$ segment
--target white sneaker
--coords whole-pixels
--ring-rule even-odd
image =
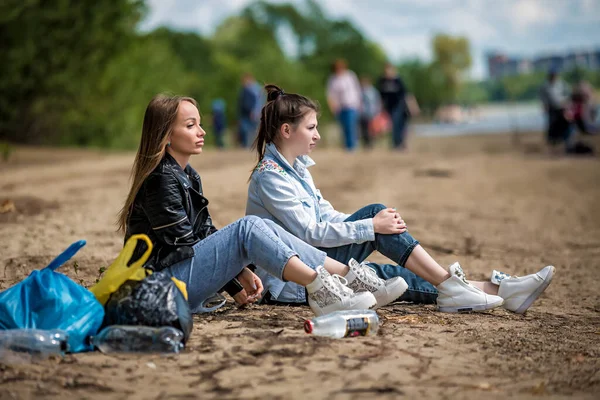
[[[348,283],[347,286],[356,293],[363,292],[371,292],[375,296],[377,303],[376,308],[384,306],[390,303],[398,298],[407,290],[408,286],[405,280],[401,277],[396,277],[386,280],[379,278],[374,270],[364,262],[359,264],[356,260],[350,259],[348,265],[350,270],[345,277]]]
[[[439,311],[453,313],[460,312],[483,311],[495,308],[503,304],[503,300],[501,297],[488,294],[478,288],[467,282],[466,277],[458,262],[456,262],[448,268],[451,275],[452,276],[437,286],[438,294],[437,303]]]
[[[324,267],[320,266],[316,268],[317,276],[314,281],[306,286],[308,294],[308,303],[316,316],[318,316],[341,310],[349,310],[368,309],[376,305],[377,301],[372,293],[368,292],[355,293],[345,285],[347,282],[344,278],[336,274],[331,275]]]
[[[549,285],[552,280],[555,270],[555,266],[547,266],[538,272],[523,277],[511,276],[504,273],[494,270],[492,274],[491,282],[499,285],[498,295],[504,299],[504,308],[519,314],[524,313],[543,292]]]

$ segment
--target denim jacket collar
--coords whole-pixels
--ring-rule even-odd
[[[292,167],[284,156],[279,152],[274,143],[270,143],[266,145],[265,152],[265,156],[269,156],[279,163],[282,164],[289,169],[294,171],[301,177],[305,177],[305,170],[310,167],[316,164],[310,157],[305,155],[297,157],[294,163],[294,166]]]

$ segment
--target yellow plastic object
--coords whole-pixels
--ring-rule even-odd
[[[187,300],[188,300],[187,286],[186,285],[183,281],[181,281],[174,277],[171,277],[172,280],[183,295],[186,301]]]
[[[138,234],[130,237],[127,241],[123,249],[111,265],[107,269],[102,279],[95,285],[90,290],[101,304],[105,305],[111,295],[127,280],[135,280],[140,281],[146,277],[146,272],[143,266],[152,252],[153,244],[146,234]],[[127,265],[135,249],[138,239],[143,241],[147,244],[147,249],[143,255],[134,263],[128,267]]]

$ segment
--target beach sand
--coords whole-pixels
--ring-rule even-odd
[[[194,331],[185,351],[179,355],[104,355],[98,352],[70,355],[33,364],[0,365],[0,399],[26,398],[145,399],[275,399],[326,398],[331,400],[368,398],[477,399],[596,398],[600,384],[600,158],[548,157],[541,150],[541,135],[529,134],[515,147],[508,135],[411,139],[409,151],[400,153],[381,148],[349,154],[337,149],[319,149],[313,154],[317,164],[311,171],[323,194],[337,209],[350,213],[371,202],[396,207],[408,224],[409,230],[444,267],[458,260],[470,279],[488,279],[492,268],[519,275],[532,273],[551,263],[557,268],[554,282],[524,316],[499,309],[486,313],[453,315],[436,312],[434,307],[399,303],[377,310],[382,323],[378,336],[347,339],[313,338],[302,331],[303,320],[312,316],[308,307],[251,306],[240,310],[231,302],[215,313],[194,316]],[[31,270],[43,267],[71,243],[82,238],[89,243],[60,271],[86,286],[93,285],[102,267],[107,267],[120,251],[123,236],[115,231],[114,221],[126,194],[129,173],[134,154],[82,150],[17,148],[8,162],[0,163],[0,233],[0,291],[25,278]],[[248,175],[255,161],[253,154],[240,150],[224,152],[209,149],[191,161],[202,177],[215,225],[220,228],[244,215]],[[369,260],[385,262],[385,257],[375,254]]]

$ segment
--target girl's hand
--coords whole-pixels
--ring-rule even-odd
[[[239,292],[233,296],[233,298],[236,303],[240,308],[245,306],[245,305],[249,303],[247,293],[244,289]]]
[[[236,277],[244,289],[233,297],[236,302],[240,305],[244,305],[246,304],[253,303],[259,299],[264,288],[261,279],[255,274],[247,268],[244,268],[240,274]]]
[[[388,208],[381,211],[373,218],[373,222],[374,228],[375,233],[386,234],[398,234],[406,232],[407,228],[406,224],[400,215],[394,208]]]

